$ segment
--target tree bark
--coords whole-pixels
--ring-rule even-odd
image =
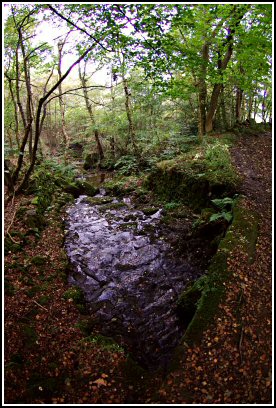
[[[18,109],[15,97],[14,92],[12,85],[12,81],[10,77],[5,73],[5,75],[8,81],[10,94],[14,108],[15,127],[15,131],[16,143],[18,148],[20,147],[19,134],[19,124],[18,113]]]
[[[65,110],[64,103],[62,95],[62,87],[61,82],[58,88],[59,94],[59,103],[61,115],[62,131],[63,140],[64,146],[64,159],[65,165],[67,162],[67,155],[69,147],[69,137],[66,130],[65,117]],[[64,42],[59,42],[58,45],[58,78],[60,79],[62,75],[61,70],[62,55],[62,51],[64,46]]]
[[[123,74],[123,84],[125,95],[125,105],[126,111],[129,127],[129,135],[133,148],[134,152],[137,157],[140,155],[138,149],[136,142],[136,136],[135,131],[132,114],[131,103],[131,97],[130,99],[131,94],[128,88],[128,86],[127,79],[126,79]]]
[[[86,70],[85,72],[86,65],[84,68],[84,72],[82,74],[81,72],[80,65],[79,67],[79,77],[83,88],[83,92],[87,110],[89,114],[91,122],[94,128],[94,135],[96,143],[97,149],[99,155],[100,161],[104,159],[104,154],[102,146],[100,139],[100,136],[99,131],[96,124],[95,116],[93,111],[92,106],[90,103],[87,88]]]
[[[228,34],[225,40],[224,44],[227,48],[223,60],[220,54],[218,60],[218,72],[221,78],[219,83],[217,83],[214,85],[211,97],[210,104],[206,117],[205,130],[207,134],[213,130],[213,120],[217,109],[219,97],[222,89],[223,83],[222,79],[223,73],[227,67],[232,55],[233,51],[233,40],[236,29],[240,23],[244,15],[247,10],[247,7],[243,7],[242,9],[238,10],[236,4],[233,8],[233,18],[232,23],[228,29]]]
[[[243,90],[238,87],[236,90],[236,104],[235,113],[236,123],[241,123],[242,115],[242,104],[243,94]]]
[[[209,47],[207,43],[205,43],[202,48],[202,63],[200,69],[200,74],[198,86],[199,86],[198,105],[198,127],[199,139],[202,140],[206,130],[205,128],[206,120],[206,108],[207,90],[206,79],[207,69],[207,65],[209,58]]]

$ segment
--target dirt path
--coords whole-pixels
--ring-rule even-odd
[[[252,265],[248,265],[245,261],[244,255],[237,250],[230,261],[229,266],[233,272],[233,277],[227,284],[227,296],[220,308],[214,323],[205,333],[199,346],[188,348],[181,362],[179,370],[171,374],[159,390],[154,400],[149,395],[147,403],[183,404],[187,403],[232,404],[270,404],[272,399],[271,393],[272,381],[271,364],[272,342],[272,288],[271,263],[272,257],[271,238],[272,215],[271,194],[272,190],[271,159],[272,145],[271,132],[258,136],[242,137],[232,149],[232,160],[243,177],[242,192],[246,197],[245,201],[249,211],[256,210],[260,216],[260,227],[255,260]]]

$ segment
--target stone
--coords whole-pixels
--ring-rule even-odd
[[[124,198],[116,201],[117,206],[112,209],[112,215],[108,208],[104,208],[110,198],[103,191],[91,199],[81,196],[76,200],[75,205],[67,210],[65,247],[69,258],[73,266],[73,270],[70,275],[73,282],[78,284],[83,290],[89,311],[96,319],[104,334],[108,335],[116,333],[117,336],[125,338],[142,360],[153,365],[161,360],[172,349],[172,345],[178,342],[182,333],[178,326],[178,317],[173,307],[186,282],[190,280],[192,274],[196,272],[189,264],[181,259],[172,256],[173,249],[169,243],[162,238],[161,221],[163,215],[161,209],[156,209],[147,214],[135,209],[131,199]],[[141,230],[139,233],[130,220],[138,220]],[[128,208],[124,205],[127,200]]]

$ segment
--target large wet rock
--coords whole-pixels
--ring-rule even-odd
[[[112,336],[119,342],[126,346],[139,361],[147,366],[157,366],[165,362],[183,334],[184,328],[179,321],[176,312],[176,301],[179,295],[188,282],[198,277],[200,273],[183,259],[176,257],[173,249],[160,227],[160,221],[162,217],[162,209],[147,214],[134,208],[129,197],[118,202],[117,198],[107,197],[102,190],[92,201],[81,195],[68,210],[67,227],[65,246],[74,269],[69,278],[70,283],[80,286],[84,291],[90,312],[98,323],[103,333]]]

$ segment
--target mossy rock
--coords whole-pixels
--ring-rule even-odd
[[[57,198],[55,200],[55,205],[58,210],[59,210],[64,206],[73,201],[73,196],[71,194],[63,192],[64,193],[59,194]]]
[[[158,195],[163,200],[174,202],[175,201],[180,202],[189,206],[195,210],[200,210],[205,207],[209,206],[211,199],[220,197],[231,196],[237,192],[240,186],[240,179],[233,166],[230,159],[230,154],[223,144],[218,145],[218,148],[209,144],[203,145],[195,148],[194,151],[178,156],[174,159],[159,162],[152,171],[146,178],[144,182],[144,186]],[[217,156],[216,152],[221,152]]]
[[[99,189],[91,184],[85,181],[83,181],[77,180],[77,181],[73,183],[69,183],[63,186],[63,190],[67,193],[71,194],[75,198],[79,197],[80,195],[84,195],[93,196],[98,193]]]
[[[88,182],[84,181],[77,180],[76,183],[76,185],[80,188],[82,193],[80,194],[84,194],[89,196],[93,196],[99,192],[99,188],[94,186],[94,185]]]
[[[41,305],[45,305],[49,303],[50,301],[51,300],[49,296],[43,295],[38,299],[38,303]]]
[[[47,256],[43,256],[37,255],[33,257],[32,257],[30,261],[32,265],[39,266],[45,265],[48,261],[48,257]]]
[[[43,215],[39,213],[37,209],[28,209],[25,213],[24,217],[24,221],[25,225],[29,228],[37,228],[40,230],[42,230],[47,224],[46,219]]]
[[[112,203],[108,203],[101,205],[100,211],[105,212],[109,210],[116,210],[127,207],[126,206],[126,204],[122,202],[118,202],[114,203],[110,202]]]
[[[32,287],[26,291],[27,296],[30,298],[32,298],[43,289],[40,287],[42,286],[36,285]]]
[[[105,196],[103,197],[89,197],[85,198],[85,202],[92,205],[100,205],[112,203],[112,202],[114,199],[114,197],[109,197]]]
[[[16,290],[14,286],[10,281],[8,278],[4,278],[4,294],[8,296],[13,296],[16,292]]]
[[[98,167],[100,163],[100,157],[98,153],[94,152],[92,153],[86,154],[86,156],[84,158],[84,162],[83,167],[85,170],[94,169]]]
[[[16,212],[16,218],[18,219],[22,219],[27,211],[29,210],[29,208],[24,206],[21,206]]]
[[[19,251],[22,251],[23,247],[24,246],[20,243],[16,243],[12,241],[9,237],[5,237],[4,242],[4,254],[5,256],[9,254],[10,253],[15,253]]]
[[[157,212],[159,208],[155,207],[149,207],[145,208],[141,209],[141,210],[146,216],[150,216]]]

